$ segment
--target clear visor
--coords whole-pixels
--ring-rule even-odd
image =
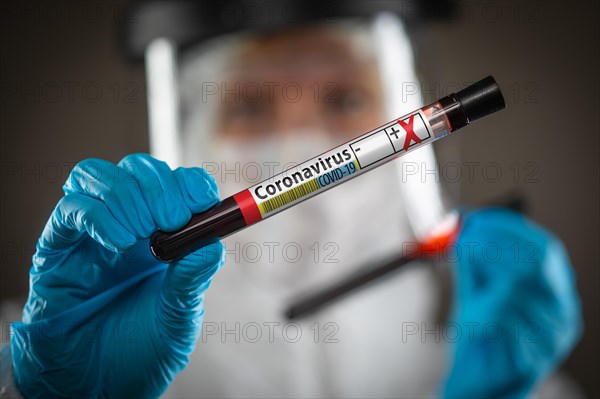
[[[153,152],[160,157],[160,150],[176,148],[170,166],[202,166],[217,178],[223,195],[229,195],[370,130],[390,120],[422,106],[420,93],[404,96],[401,89],[409,82],[413,86],[417,81],[411,45],[400,21],[392,15],[382,14],[369,21],[346,20],[267,32],[236,34],[213,39],[172,57],[174,65],[173,82],[176,88],[175,115],[170,143],[163,130],[154,129],[163,144],[153,146]],[[407,207],[415,206],[414,210],[408,212],[418,236],[437,223],[445,213],[437,183],[434,178],[431,182],[402,182],[414,198],[403,198]],[[435,157],[429,148],[410,155],[405,161],[435,171]],[[162,97],[150,83],[150,114],[167,113],[158,105],[152,106],[152,97],[159,102]],[[421,206],[427,196],[433,203],[425,209]],[[399,161],[394,168],[403,169]]]

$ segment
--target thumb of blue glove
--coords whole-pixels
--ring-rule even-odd
[[[200,333],[203,313],[203,297],[215,272],[223,265],[224,251],[221,243],[215,243],[169,265],[158,262],[151,254],[148,239],[156,229],[171,231],[182,227],[194,213],[201,212],[218,203],[218,191],[214,180],[203,170],[196,168],[171,170],[166,164],[144,154],[126,156],[118,165],[102,160],[92,159],[81,162],[73,170],[64,186],[65,195],[59,202],[39,239],[30,272],[30,292],[23,314],[23,322],[13,324],[11,343],[16,382],[25,397],[155,397],[161,394],[179,371],[184,368]]]
[[[582,329],[582,316],[573,273],[566,250],[557,238],[522,215],[506,209],[483,209],[465,215],[456,248],[457,263],[455,269],[455,302],[450,322],[464,333],[450,345],[450,369],[444,384],[443,396],[451,398],[525,397],[537,383],[543,380],[567,357],[580,337]]]

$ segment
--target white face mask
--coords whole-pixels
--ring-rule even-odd
[[[267,139],[261,139],[248,142],[244,142],[234,139],[216,137],[211,144],[212,152],[218,156],[221,164],[219,173],[215,177],[220,186],[222,196],[229,196],[271,177],[339,144],[332,139],[327,134],[308,131],[297,131],[281,137],[277,136]],[[236,174],[231,173],[235,170]]]
[[[402,243],[412,236],[402,203],[399,177],[395,167],[387,165],[332,189],[232,236],[226,240],[226,247],[240,250],[232,255],[242,264],[251,264],[252,276],[266,279],[265,283],[288,288],[299,288],[352,271],[355,267],[366,267],[402,251]],[[302,131],[286,135],[282,138],[245,144],[226,139],[214,140],[214,153],[220,155],[220,171],[215,177],[220,187],[222,197],[230,196],[277,173],[304,161],[340,144],[336,142],[328,134]],[[263,252],[260,260],[253,263],[253,256],[259,249]],[[273,256],[269,258],[266,253],[273,248]]]

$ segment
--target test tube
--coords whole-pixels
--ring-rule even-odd
[[[433,103],[383,125],[362,135],[221,201],[207,211],[192,215],[191,220],[182,228],[173,232],[157,231],[151,238],[151,251],[156,258],[164,262],[171,262],[280,212],[364,173],[450,134],[480,118],[505,108],[505,103],[499,87],[491,75],[457,92],[444,97]]]

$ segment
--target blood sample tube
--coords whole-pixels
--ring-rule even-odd
[[[173,232],[158,231],[151,237],[151,250],[156,258],[165,262],[171,262],[284,210],[416,149],[429,144],[456,131],[474,121],[504,108],[505,102],[494,77],[489,76],[457,92],[446,96],[435,102],[377,128],[223,200],[207,211],[193,215],[190,221],[182,228]]]

